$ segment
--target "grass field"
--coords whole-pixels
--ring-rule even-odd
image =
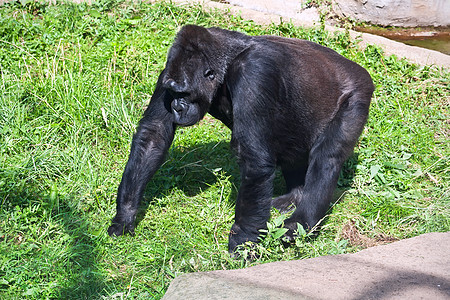
[[[354,252],[361,248],[434,231],[448,231],[450,227],[450,191],[449,136],[450,72],[432,67],[419,67],[393,57],[385,57],[380,50],[371,46],[361,52],[345,33],[334,35],[317,29],[301,29],[285,23],[264,28],[223,12],[206,12],[195,6],[181,7],[169,3],[147,4],[102,0],[91,5],[61,4],[51,6],[25,0],[0,7],[0,299],[22,299],[67,298],[84,299],[161,298],[173,278],[179,274],[198,271],[239,268],[271,261],[309,258],[323,255]],[[148,185],[135,236],[111,238],[105,232],[115,211],[115,195],[128,154],[133,131],[150,97],[158,75],[164,66],[166,53],[178,28],[185,23],[224,27],[252,34],[271,34],[308,39],[332,48],[368,69],[376,85],[369,121],[352,158],[346,164],[339,180],[338,195],[323,224],[320,235],[313,237],[303,233],[290,248],[283,246],[277,226],[284,219],[275,212],[270,224],[268,237],[256,248],[244,250],[243,255],[256,250],[260,257],[253,261],[231,259],[227,252],[227,239],[234,213],[233,203],[239,183],[239,174],[235,159],[229,150],[230,130],[209,116],[197,125],[179,130],[166,162]],[[275,192],[279,195],[283,190],[283,181],[277,176]]]

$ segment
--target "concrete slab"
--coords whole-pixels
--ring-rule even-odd
[[[257,299],[450,299],[450,232],[445,233],[431,233],[385,245],[369,248],[354,254],[327,256],[295,261],[269,263],[245,269],[185,274],[174,279],[163,299],[167,300],[180,299],[186,300],[193,299],[200,300],[205,299],[244,299],[248,300]]]

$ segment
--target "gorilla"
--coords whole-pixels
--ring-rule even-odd
[[[161,165],[173,139],[177,127],[194,125],[208,113],[221,121],[232,130],[231,147],[237,155],[241,176],[241,181],[235,206],[235,219],[230,231],[228,249],[232,253],[242,244],[248,241],[257,242],[261,230],[266,228],[272,206],[283,212],[293,210],[292,214],[285,221],[286,237],[293,238],[298,223],[310,231],[326,214],[343,164],[351,154],[366,122],[374,86],[370,76],[365,69],[328,48],[309,41],[273,36],[251,36],[218,28],[207,28],[186,24],[178,33],[168,53],[166,65],[158,79],[154,93],[133,137],[130,154],[117,193],[117,212],[108,231],[109,235],[119,235],[133,231],[137,210],[147,183]],[[287,189],[286,194],[272,200],[274,172],[278,166],[281,170]]]

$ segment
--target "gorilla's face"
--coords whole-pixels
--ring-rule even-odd
[[[164,71],[163,82],[163,86],[170,94],[172,100],[170,105],[174,118],[174,123],[183,126],[189,126],[195,124],[205,115],[208,110],[218,86],[216,75],[216,71],[211,67],[205,54],[190,45],[181,45],[175,44],[169,51],[166,67]]]

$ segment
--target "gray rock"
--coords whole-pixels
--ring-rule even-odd
[[[347,17],[359,21],[369,22],[375,24],[386,26],[415,27],[426,26],[433,26],[437,27],[444,26],[450,26],[450,0],[333,0],[333,9],[340,17]]]
[[[244,299],[248,300],[257,299],[450,299],[450,232],[445,233],[431,233],[385,245],[369,248],[354,254],[318,257],[304,260],[269,263],[245,269],[184,274],[174,279],[163,299],[165,300],[180,299],[186,300],[193,299]]]

